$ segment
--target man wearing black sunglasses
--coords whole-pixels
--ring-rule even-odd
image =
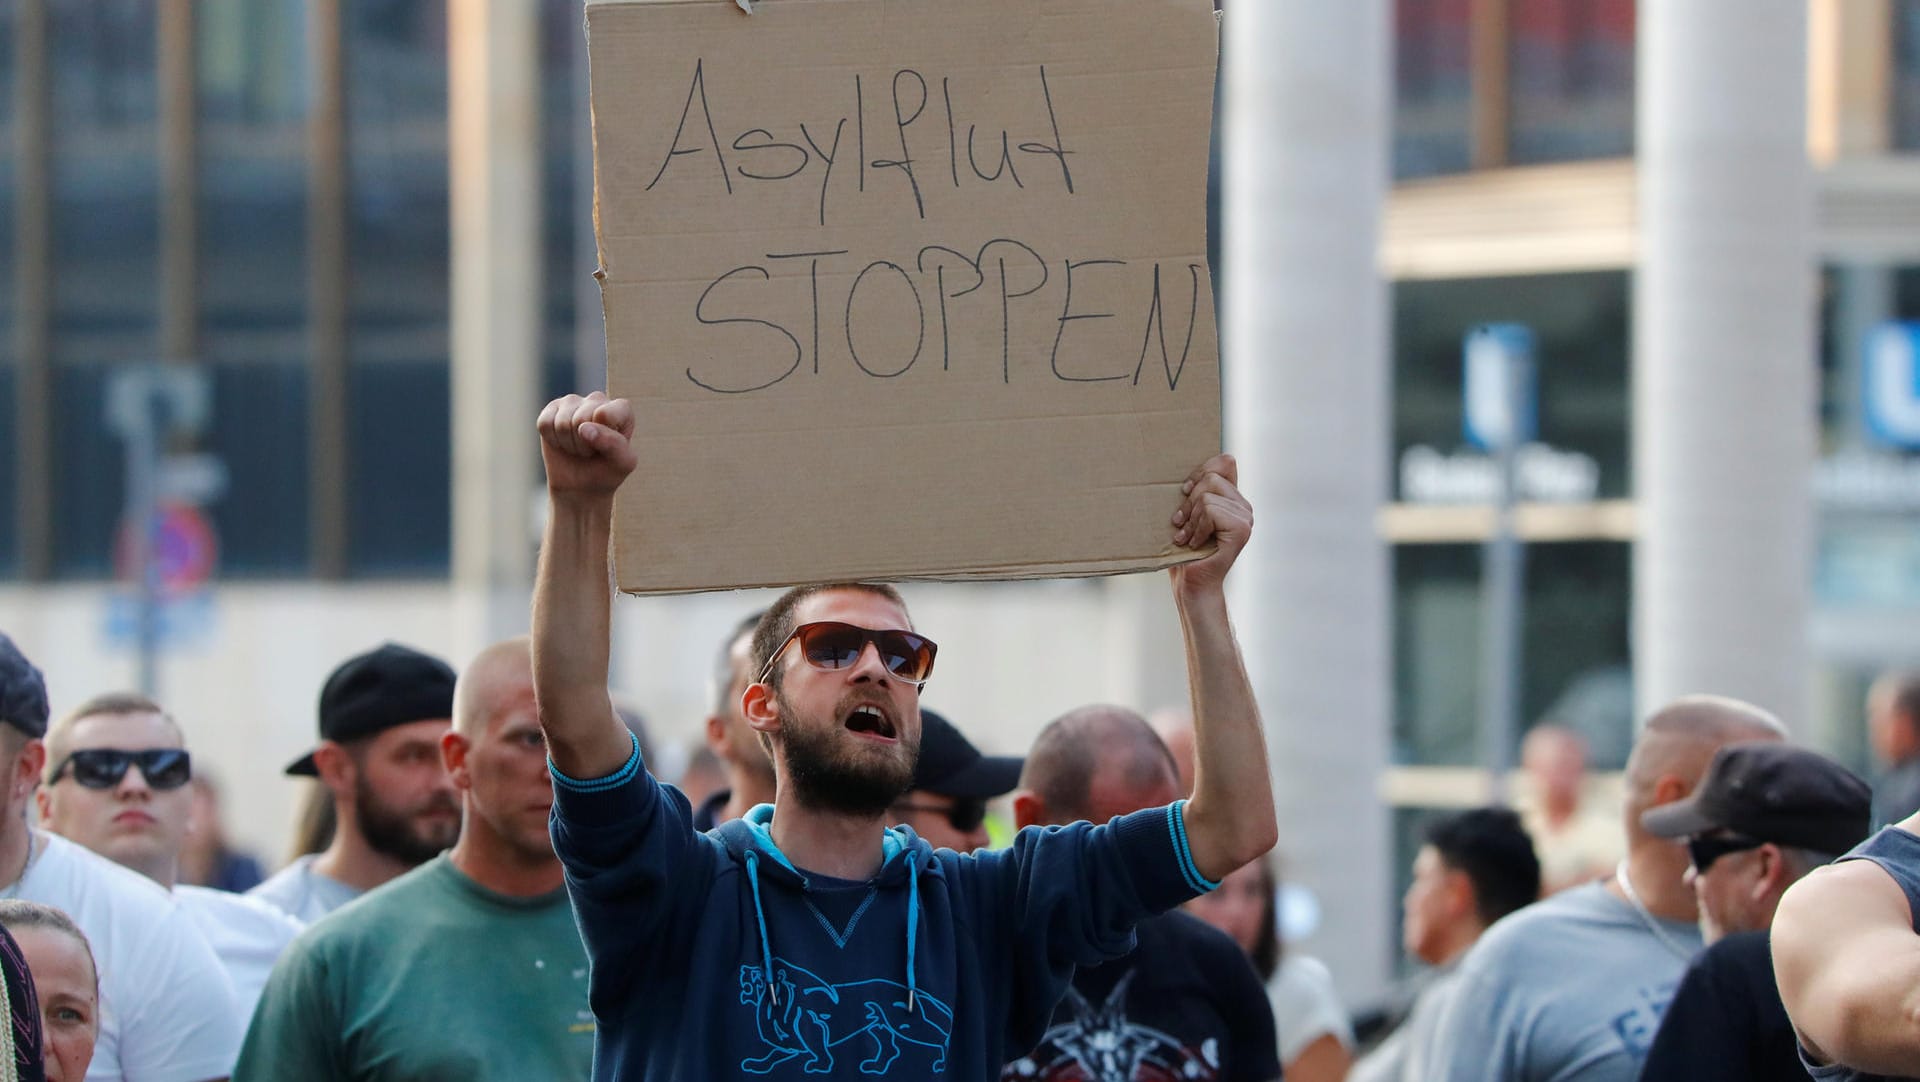
[[[91,1077],[189,1080],[224,1078],[232,1072],[244,1024],[227,973],[192,917],[164,888],[64,837],[28,826],[28,806],[47,766],[48,701],[43,677],[4,634],[0,634],[0,885],[0,896],[50,905],[67,913],[87,936],[97,962],[102,1006],[99,1034],[90,1071]],[[111,770],[87,774],[98,780]],[[60,777],[73,777],[71,763]]]
[[[265,903],[222,891],[178,883],[180,854],[193,825],[192,764],[179,723],[156,702],[134,693],[111,693],[89,700],[55,723],[47,735],[49,769],[37,797],[42,824],[51,831],[143,875],[172,892],[181,910],[189,914],[226,969],[238,999],[238,1018],[249,1017],[274,963],[304,925]]]
[[[1690,862],[1687,877],[1698,899],[1703,937],[1708,946],[1692,963],[1672,999],[1640,1077],[1642,1082],[1802,1082],[1807,1076],[1799,1061],[1793,1028],[1775,983],[1769,933],[1780,899],[1794,882],[1862,842],[1869,830],[1872,794],[1867,783],[1841,765],[1811,750],[1771,742],[1732,745],[1719,750],[1699,788],[1689,799],[1647,812],[1641,820],[1652,835],[1686,841]]]
[[[597,393],[552,401],[538,422],[551,502],[534,599],[534,679],[555,782],[553,836],[593,967],[591,997],[599,1027],[595,1079],[984,1079],[1038,1041],[1075,968],[1126,952],[1136,923],[1214,887],[1220,878],[1271,849],[1277,833],[1263,731],[1228,618],[1223,579],[1250,537],[1252,518],[1227,455],[1205,462],[1169,498],[1171,545],[1210,551],[1170,573],[1187,645],[1199,752],[1195,796],[1101,825],[1023,831],[1009,849],[966,855],[934,849],[907,827],[887,828],[887,812],[910,785],[923,735],[919,696],[936,656],[892,587],[850,584],[789,590],[762,619],[752,643],[756,677],[741,696],[745,719],[771,742],[778,786],[775,802],[708,834],[693,831],[687,802],[654,781],[607,704],[613,493],[636,465],[633,406]],[[849,528],[870,529],[898,510],[878,488],[871,506],[843,509]]]

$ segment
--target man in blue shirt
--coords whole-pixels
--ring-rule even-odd
[[[556,784],[552,829],[592,965],[590,999],[599,1025],[595,1079],[989,1078],[1036,1043],[1075,969],[1129,951],[1135,924],[1214,886],[1219,878],[1270,849],[1277,834],[1260,720],[1228,619],[1223,579],[1251,533],[1251,510],[1236,488],[1233,459],[1220,455],[1193,472],[1171,517],[1174,544],[1215,551],[1170,572],[1187,643],[1199,755],[1194,797],[1109,822],[1023,832],[1009,849],[969,857],[930,847],[908,828],[886,828],[886,811],[911,783],[921,730],[919,696],[935,656],[891,586],[850,584],[789,590],[759,623],[751,649],[756,678],[741,696],[746,721],[772,744],[777,800],[707,835],[694,831],[687,801],[654,781],[608,705],[609,549],[614,491],[636,465],[631,404],[596,394],[550,402],[539,421],[551,505],[534,602],[535,685]]]

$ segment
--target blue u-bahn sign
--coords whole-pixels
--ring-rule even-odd
[[[1920,322],[1886,322],[1875,327],[1866,337],[1862,376],[1863,406],[1867,430],[1877,442],[1902,449],[1920,449]]]

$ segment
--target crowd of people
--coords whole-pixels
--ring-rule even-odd
[[[654,776],[643,736],[608,695],[611,495],[634,465],[628,406],[597,395],[556,400],[539,419],[551,505],[528,636],[491,645],[462,668],[391,642],[343,661],[319,690],[316,746],[285,770],[315,780],[299,857],[271,876],[227,846],[216,825],[217,792],[195,775],[188,721],[140,694],[63,688],[80,703],[56,719],[27,647],[0,636],[0,1078],[79,1080],[945,1078],[1023,1082],[1736,1080],[1920,1078],[1920,678],[1889,677],[1870,696],[1874,743],[1889,768],[1879,793],[1751,704],[1701,694],[1666,705],[1641,724],[1615,809],[1591,798],[1577,734],[1542,725],[1526,743],[1531,801],[1435,816],[1424,824],[1402,907],[1403,946],[1421,973],[1357,1033],[1323,963],[1287,943],[1261,718],[1229,622],[1223,581],[1253,528],[1230,457],[1196,468],[1171,512],[1170,537],[1196,554],[1170,574],[1187,646],[1192,709],[1146,718],[1124,707],[1090,703],[1045,723],[1023,756],[984,755],[953,721],[919,704],[938,652],[892,587],[860,582],[792,589],[717,642],[704,744],[715,781],[692,796]]]

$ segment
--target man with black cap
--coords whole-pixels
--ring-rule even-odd
[[[1768,932],[1781,897],[1795,881],[1861,842],[1868,834],[1872,792],[1864,781],[1840,765],[1812,751],[1778,742],[1733,744],[1718,751],[1703,781],[1690,798],[1645,812],[1640,822],[1654,836],[1686,841],[1692,861],[1687,877],[1698,899],[1701,930],[1708,947],[1693,961],[1674,995],[1640,1076],[1643,1082],[1806,1080],[1796,1049],[1794,1032],[1774,980]]]
[[[310,924],[363,893],[428,861],[455,842],[460,827],[460,807],[452,781],[440,758],[440,741],[451,727],[455,673],[443,660],[391,642],[346,661],[329,676],[319,697],[320,746],[286,768],[289,775],[318,777],[331,793],[338,826],[326,851],[299,859],[249,893]]]
[[[933,846],[967,854],[986,847],[990,841],[984,824],[987,801],[1015,789],[1023,763],[1018,757],[984,755],[942,715],[922,707],[922,739],[909,791],[895,801],[889,813],[895,823],[907,825]]]
[[[85,933],[98,966],[100,1001],[98,1038],[88,1078],[193,1082],[228,1077],[233,1067],[244,1027],[226,971],[186,911],[158,884],[67,839],[28,827],[27,808],[46,768],[49,704],[43,677],[4,633],[0,633],[0,885],[0,897],[41,903],[64,911]],[[54,778],[71,772],[75,766],[62,760],[46,773]]]

